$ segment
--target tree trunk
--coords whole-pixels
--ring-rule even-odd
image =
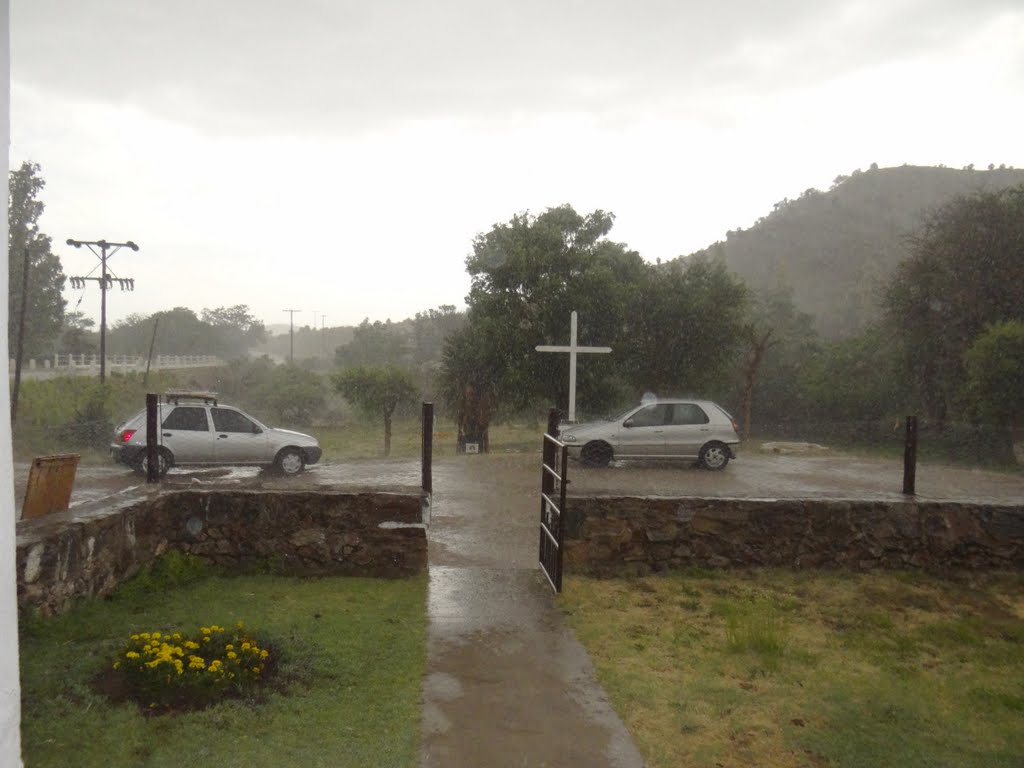
[[[392,426],[392,413],[388,412],[384,414],[384,456],[389,457],[391,448]]]
[[[769,340],[774,330],[768,330],[762,337],[758,338],[751,327],[748,332],[750,347],[746,365],[744,369],[744,384],[742,424],[742,439],[749,439],[751,424],[752,401],[758,372],[766,350],[778,342]]]

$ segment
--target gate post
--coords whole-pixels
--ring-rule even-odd
[[[157,414],[158,394],[146,394],[146,429],[147,483],[156,483],[159,479],[158,436],[157,434],[158,422]]]
[[[916,473],[916,461],[917,447],[918,425],[916,416],[907,416],[904,457],[904,468],[903,493],[907,495],[915,495]]]
[[[432,495],[432,458],[433,418],[433,402],[422,402],[422,440],[421,463],[422,490],[428,495]]]

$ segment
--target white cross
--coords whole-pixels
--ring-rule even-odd
[[[542,352],[568,352],[570,356],[569,405],[568,418],[569,423],[575,423],[576,375],[577,353],[600,353],[604,354],[613,352],[610,347],[577,346],[577,311],[571,311],[571,336],[569,346],[538,345],[535,351]]]

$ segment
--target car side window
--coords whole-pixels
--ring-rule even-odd
[[[209,431],[209,426],[205,408],[188,406],[178,406],[165,418],[162,425],[164,429],[184,431]]]
[[[674,425],[697,425],[709,423],[709,417],[701,407],[692,403],[683,403],[673,405],[673,415],[670,423]]]
[[[660,426],[665,424],[669,411],[670,406],[665,404],[652,404],[638,411],[630,419],[632,427],[639,427]]]
[[[253,421],[241,413],[232,409],[218,408],[211,408],[215,431],[220,432],[248,433],[251,434],[256,433],[256,426]]]

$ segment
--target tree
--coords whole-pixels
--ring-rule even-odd
[[[963,394],[975,416],[983,422],[1012,429],[1018,439],[1024,427],[1024,321],[1014,320],[991,325],[973,341],[964,356],[967,376]]]
[[[495,347],[490,343],[487,331],[488,321],[483,320],[472,326],[467,326],[449,336],[445,344],[439,378],[439,391],[444,407],[457,425],[457,452],[464,452],[466,442],[477,442],[481,452],[489,452],[489,428],[498,410],[500,386],[497,373],[502,370],[502,361],[495,359]]]
[[[628,313],[626,340],[621,353],[631,382],[638,392],[652,391],[661,396],[690,395],[724,389],[730,376],[735,354],[742,342],[747,298],[746,287],[720,263],[700,258],[692,258],[649,268],[644,276],[642,291]]]
[[[78,355],[87,354],[95,354],[98,349],[98,334],[94,329],[95,321],[86,317],[79,311],[65,313],[58,351],[62,354]]]
[[[994,192],[983,191],[956,199],[928,214],[922,230],[910,242],[912,255],[900,266],[884,300],[891,330],[900,340],[917,402],[941,426],[964,380],[964,353],[989,324],[1024,318],[1024,194],[1024,185]]]
[[[230,307],[221,307],[214,309],[202,309],[201,321],[213,327],[217,337],[215,343],[219,354],[226,356],[244,355],[250,348],[265,342],[267,337],[265,325],[253,316],[247,305],[237,305]]]
[[[476,237],[466,264],[471,280],[467,320],[473,331],[477,352],[486,342],[489,385],[506,410],[514,411],[542,404],[568,405],[568,377],[566,356],[537,354],[536,345],[568,342],[569,312],[577,310],[580,318],[580,343],[605,345],[621,338],[626,314],[632,305],[645,266],[637,253],[606,239],[615,217],[601,210],[583,216],[566,204],[535,217],[524,212]],[[615,360],[587,360],[578,371],[579,400],[583,407],[601,408],[617,397]],[[448,370],[448,379],[459,371]]]
[[[315,415],[323,409],[325,402],[324,384],[320,375],[293,365],[272,366],[267,373],[246,397],[262,414],[269,414],[277,423],[307,426],[312,424]]]
[[[352,339],[347,345],[337,348],[335,355],[335,362],[339,367],[360,366],[380,366],[389,365],[404,366],[408,361],[408,345],[401,328],[389,320],[385,322],[377,321],[371,323],[367,317],[355,330]]]
[[[335,388],[350,402],[361,411],[371,417],[382,416],[384,423],[384,456],[390,456],[392,429],[392,417],[397,405],[415,403],[416,390],[412,377],[407,371],[395,366],[356,366],[336,372],[332,377]]]
[[[58,338],[62,327],[65,305],[62,295],[65,279],[59,258],[51,250],[51,238],[39,230],[39,219],[45,207],[38,197],[46,183],[40,175],[40,165],[25,161],[19,169],[11,172],[9,177],[8,310],[8,335],[9,349],[14,353],[19,324],[18,320],[23,301],[26,308],[23,346],[25,358],[48,353]],[[23,279],[26,249],[29,255],[29,280],[26,296],[22,296]]]

